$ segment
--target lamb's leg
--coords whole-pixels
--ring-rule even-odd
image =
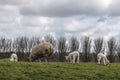
[[[13,60],[16,62],[17,62],[17,59]]]
[[[70,57],[70,63],[72,63],[72,57],[70,55],[69,59]]]
[[[75,63],[75,60],[76,56],[73,56],[73,63]]]
[[[77,56],[77,63],[79,63],[79,56]]]
[[[98,64],[100,64],[101,58],[102,57],[98,57]]]
[[[104,65],[106,65],[106,61],[104,57],[103,60]]]
[[[16,59],[17,58],[14,58],[14,62],[17,62]]]
[[[109,64],[109,61],[106,57],[106,64]]]
[[[18,58],[16,58],[16,62],[18,62]]]

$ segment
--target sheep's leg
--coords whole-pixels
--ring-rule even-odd
[[[73,56],[73,63],[75,63],[75,57],[77,56]]]
[[[41,62],[41,59],[37,60],[40,62]]]
[[[17,59],[13,60],[16,62],[17,62]]]
[[[70,55],[69,59],[70,57],[70,63],[72,63],[72,57]]]
[[[18,58],[16,58],[16,63],[18,60]]]
[[[45,61],[47,64],[48,60],[47,62],[47,57],[45,57]]]
[[[17,62],[16,58],[14,58],[14,62]]]
[[[109,65],[109,60],[107,58],[107,62]]]
[[[104,57],[103,60],[104,65],[106,65],[106,61]]]
[[[109,61],[106,57],[106,63],[109,64]]]
[[[98,57],[98,64],[100,64],[101,58],[102,57]]]
[[[77,63],[79,63],[79,56],[77,56]]]

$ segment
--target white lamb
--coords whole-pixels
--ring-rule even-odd
[[[69,60],[71,64],[72,63],[75,63],[76,58],[77,59],[77,63],[79,63],[79,56],[80,56],[78,51],[74,51],[68,54],[70,55],[66,56],[65,55],[66,60]]]
[[[15,62],[19,61],[18,60],[18,57],[16,53],[12,53],[10,57],[10,61]]]
[[[101,59],[104,65],[109,64],[109,60],[107,59],[106,55],[102,53],[98,53],[97,56],[98,63],[99,65],[101,61]]]

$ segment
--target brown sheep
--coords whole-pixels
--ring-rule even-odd
[[[40,60],[41,62],[41,60],[39,59],[44,57],[45,58],[45,62],[47,62],[47,58],[53,54],[53,45],[47,42],[42,42],[44,43],[41,43],[37,45],[36,45],[33,47],[31,52],[29,56],[29,60],[32,61]]]

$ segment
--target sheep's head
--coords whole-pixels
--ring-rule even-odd
[[[68,60],[70,58],[67,56],[65,56],[65,59]]]
[[[53,53],[53,46],[51,44],[49,47],[45,49],[45,54],[43,55],[47,56],[51,56]]]
[[[109,64],[109,60],[107,58],[106,63]]]

